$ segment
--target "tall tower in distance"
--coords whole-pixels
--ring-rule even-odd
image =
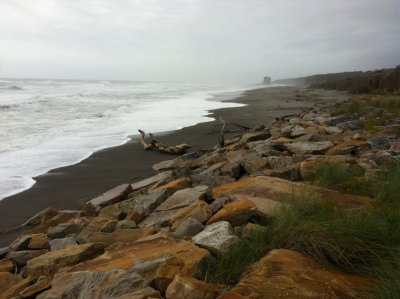
[[[266,85],[271,85],[271,77],[265,76],[263,79],[263,84]]]

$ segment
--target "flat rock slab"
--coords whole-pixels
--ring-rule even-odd
[[[117,244],[106,250],[105,253],[92,260],[84,262],[69,269],[68,272],[89,271],[107,271],[118,268],[119,269],[129,269],[137,262],[143,262],[157,260],[167,257],[173,256],[179,253],[186,252],[195,254],[196,251],[203,250],[196,246],[192,242],[181,240],[174,240],[165,236],[150,236],[152,237],[142,239],[130,244]]]
[[[180,160],[172,159],[173,160],[169,160],[163,161],[153,165],[152,168],[156,171],[166,170],[171,169],[175,167],[177,163],[181,162]]]
[[[315,142],[298,142],[286,143],[285,146],[287,150],[295,154],[319,154],[323,153],[334,146],[334,144],[330,141],[317,141]]]
[[[131,191],[131,188],[129,184],[122,184],[118,186],[87,202],[87,204],[88,204],[94,207],[100,206],[102,207],[113,204],[119,201],[127,194]]]
[[[322,265],[300,253],[294,251],[283,249],[271,250],[267,255],[257,262],[253,264],[249,272],[244,275],[239,282],[231,291],[252,299],[261,298],[279,298],[283,297],[288,299],[309,298],[365,298],[359,290],[365,289],[369,286],[367,281],[363,278],[345,273],[339,271]]]
[[[187,206],[193,203],[197,200],[200,199],[200,200],[205,198],[205,193],[209,187],[205,185],[200,185],[193,188],[188,188],[177,191],[165,201],[157,207],[155,211],[165,211],[169,210],[182,208]]]
[[[59,270],[68,266],[74,265],[89,258],[91,258],[100,252],[104,247],[104,245],[100,243],[89,243],[87,244],[71,246],[67,248],[55,251],[49,252],[33,259],[29,260],[27,264],[27,270],[28,276],[33,278],[37,278],[41,276],[51,276]]]
[[[134,191],[146,187],[161,181],[169,178],[172,177],[173,173],[173,171],[167,171],[159,173],[156,175],[141,181],[134,183],[130,185],[133,192]]]
[[[206,283],[206,282],[198,280],[194,278],[185,276],[177,275],[168,287],[166,291],[166,299],[188,298],[197,299],[215,299],[221,292],[224,286],[223,285]]]
[[[208,249],[212,253],[216,255],[220,255],[227,251],[229,247],[233,245],[239,241],[239,238],[233,234],[233,229],[229,222],[224,221],[220,221],[209,225],[201,232],[194,236],[192,240],[195,244],[201,247]]]
[[[52,287],[45,297],[47,299],[70,298],[117,298],[123,295],[148,286],[149,282],[139,274],[132,270],[113,269],[105,272],[88,272],[90,271],[67,273],[60,273],[55,275],[52,283]]]
[[[371,204],[371,199],[361,196],[347,194],[298,182],[293,182],[279,178],[262,176],[247,178],[239,181],[222,185],[213,189],[212,194],[214,199],[227,198],[233,201],[237,200],[246,199],[252,200],[256,205],[258,211],[267,215],[271,212],[271,207],[274,203],[278,206],[284,203],[288,203],[297,194],[315,193],[319,195],[321,199],[331,203],[337,207],[346,208],[357,208]]]
[[[236,226],[247,223],[250,217],[254,216],[256,213],[256,206],[254,202],[250,200],[239,200],[234,202],[226,204],[224,207],[215,214],[208,220],[207,224],[209,224],[221,221],[228,221],[231,225]]]

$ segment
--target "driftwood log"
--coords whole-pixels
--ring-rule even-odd
[[[165,153],[178,155],[186,153],[187,149],[191,148],[191,146],[187,144],[184,143],[172,146],[166,146],[156,139],[152,133],[149,133],[150,140],[150,144],[146,143],[145,140],[145,132],[141,130],[137,130],[139,131],[141,135],[141,139],[140,140],[145,150],[156,150],[162,153]]]

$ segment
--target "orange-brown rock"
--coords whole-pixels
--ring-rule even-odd
[[[41,233],[46,234],[49,228],[52,227],[56,226],[59,224],[67,222],[72,219],[76,217],[77,217],[77,215],[73,213],[59,212],[60,213],[51,218],[34,228],[30,230],[29,231],[30,234],[36,234]]]
[[[108,245],[119,242],[127,243],[131,243],[137,240],[146,236],[154,234],[158,232],[158,228],[150,227],[149,228],[139,229],[123,229],[115,231],[111,233],[95,232],[88,237],[87,242],[93,243],[94,242],[100,242]]]
[[[123,295],[118,297],[117,299],[157,299],[161,299],[163,298],[160,293],[160,292],[150,287],[146,287]]]
[[[52,279],[49,277],[41,277],[37,282],[30,286],[29,286],[21,291],[19,294],[22,298],[31,298],[35,296],[36,294],[40,293],[45,290],[49,289],[51,287],[51,283]]]
[[[168,287],[166,293],[166,299],[215,299],[221,292],[223,285],[214,284],[210,284],[203,281],[198,280],[194,278],[185,276],[177,275]]]
[[[178,254],[174,256],[169,258],[164,262],[160,266],[157,270],[154,281],[157,289],[164,293],[169,285],[173,280],[175,276],[179,274],[185,276],[200,278],[203,278],[208,266],[211,257],[208,251],[204,249],[194,250],[196,251],[183,252]]]
[[[250,299],[249,297],[245,296],[242,295],[235,291],[231,291],[225,292],[220,295],[217,299]]]
[[[355,164],[355,160],[349,156],[341,155],[332,155],[330,156],[325,155],[321,156],[313,156],[304,161],[300,165],[300,174],[302,179],[305,180],[309,179],[321,166],[328,164],[333,164],[340,167],[345,168],[350,168],[361,170],[361,168]]]
[[[191,186],[191,182],[189,178],[187,178],[183,177],[170,182],[159,187],[155,190],[165,190],[167,195],[168,196],[172,195],[175,192],[181,189],[188,188]]]
[[[244,199],[245,200],[239,200],[227,204],[220,210],[215,214],[208,220],[207,224],[209,224],[221,221],[228,221],[234,226],[240,225],[246,223],[249,219],[251,217],[256,214],[256,210],[257,210],[256,206],[253,201]]]
[[[128,244],[118,243],[107,248],[103,254],[89,261],[84,262],[69,269],[69,272],[83,271],[87,270],[92,271],[105,271],[116,268],[121,269],[126,269],[131,268],[135,261],[149,261],[175,255],[182,252],[193,252],[199,250],[199,248],[189,241],[177,240],[164,236],[155,236],[157,235],[144,238]]]
[[[253,201],[257,207],[257,210],[265,214],[269,214],[283,203],[287,203],[292,198],[294,194],[299,194],[311,192],[319,195],[321,199],[331,203],[337,207],[350,208],[358,208],[372,203],[370,199],[362,196],[351,195],[342,193],[328,189],[297,182],[293,182],[278,178],[262,176],[243,179],[235,182],[222,185],[213,189],[212,194],[214,199],[224,198],[230,198],[232,201],[242,199],[248,199]]]
[[[239,282],[232,290],[251,299],[268,298],[274,299],[279,298],[295,299],[302,298],[313,298],[317,299],[324,298],[364,298],[362,290],[368,288],[368,281],[360,277],[341,272],[335,269],[323,266],[312,259],[300,253],[294,251],[282,249],[272,250],[273,251],[251,266],[250,270],[241,278]]]
[[[0,272],[0,295],[14,285],[22,281],[23,279],[22,277],[6,272]]]
[[[9,272],[13,273],[15,269],[15,266],[11,259],[4,259],[0,260],[0,272]]]
[[[6,286],[6,291],[0,293],[0,299],[6,299],[13,298],[19,295],[17,294],[31,285],[33,281],[33,279],[28,277],[29,278],[23,279],[21,278],[17,280],[16,281],[13,277],[13,282],[11,281],[10,280]],[[0,290],[2,285],[1,281],[1,277],[0,279]],[[0,273],[0,275],[2,274],[4,273]],[[8,274],[10,273],[5,273]]]
[[[341,155],[348,154],[357,149],[363,149],[368,148],[368,143],[364,140],[353,139],[349,139],[349,140],[343,142],[336,145],[328,150],[327,149],[326,155]]]
[[[28,246],[29,249],[45,249],[49,248],[49,238],[44,234],[33,234]]]
[[[87,244],[71,246],[63,249],[54,251],[47,253],[28,261],[27,266],[27,272],[29,276],[33,278],[37,278],[41,276],[51,276],[59,270],[68,266],[76,265],[80,262],[93,257],[101,253],[104,245],[100,243],[87,243]]]
[[[210,207],[205,201],[201,200],[196,200],[194,203],[178,211],[175,215],[170,221],[171,225],[171,229],[174,231],[189,217],[194,218],[198,220],[202,223],[203,223],[208,220],[211,216],[211,209]]]

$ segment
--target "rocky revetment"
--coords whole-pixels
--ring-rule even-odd
[[[295,115],[277,118],[271,127],[257,127],[225,141],[224,145],[207,150],[185,154],[154,165],[155,175],[149,178],[120,185],[87,202],[81,210],[56,210],[49,207],[30,219],[23,225],[26,232],[8,246],[0,249],[0,298],[60,298],[165,298],[170,299],[295,298],[393,298],[399,293],[400,245],[400,101],[399,95],[379,96],[368,95],[355,97],[340,103],[319,105]]]

